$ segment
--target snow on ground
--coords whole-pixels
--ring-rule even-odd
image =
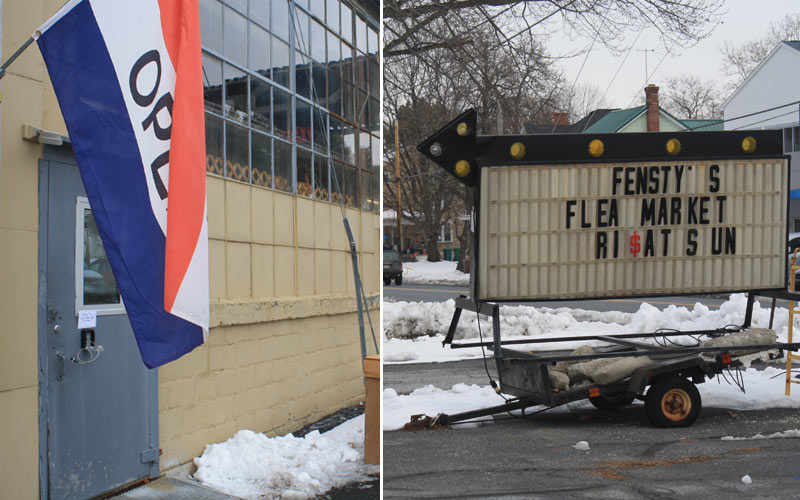
[[[727,441],[759,440],[764,439],[777,439],[796,438],[800,438],[800,429],[794,429],[785,431],[773,433],[765,436],[761,434],[757,434],[751,437],[745,437],[723,436],[720,440]]]
[[[401,429],[404,423],[409,421],[411,415],[420,414],[434,416],[440,413],[450,414],[500,405],[504,401],[488,386],[458,384],[449,390],[439,389],[429,385],[406,395],[398,395],[394,389],[388,388],[383,391],[383,427],[385,431]],[[724,377],[719,376],[698,385],[704,407],[717,407],[738,410],[752,410],[770,408],[800,408],[800,391],[796,391],[791,397],[784,396],[785,378],[784,371],[773,367],[768,367],[762,370],[751,368],[741,372],[744,382],[746,393],[742,393],[738,387],[725,381]],[[580,400],[548,411],[561,413],[594,408],[587,400]],[[794,430],[765,438],[788,437],[800,437],[800,430]],[[544,409],[544,405],[528,409],[528,413]],[[756,436],[752,438],[737,438],[729,437],[721,439],[762,439]],[[460,424],[455,428],[466,427]],[[483,417],[482,424],[487,420]]]
[[[566,308],[539,308],[528,306],[502,306],[500,316],[503,339],[534,337],[556,337],[618,333],[654,332],[661,329],[696,330],[713,329],[743,323],[747,297],[743,294],[735,294],[718,308],[713,310],[698,302],[692,308],[671,306],[661,310],[645,302],[636,313],[590,311]],[[445,302],[383,302],[383,363],[436,362],[478,357],[482,355],[480,348],[455,349],[442,348],[441,343],[448,329],[455,307],[453,299]],[[483,335],[484,340],[492,339],[491,319],[483,316],[479,332],[475,313],[463,311],[455,336],[457,340],[477,341]],[[778,333],[779,341],[786,341],[788,312],[785,308],[776,308],[773,328]],[[763,307],[757,301],[753,310],[753,327],[768,327],[770,309],[768,304]],[[553,344],[535,344],[537,349],[571,349],[581,344],[598,344],[578,341]],[[687,336],[670,340],[692,345],[696,342]]]
[[[207,445],[201,457],[195,458],[194,462],[197,467],[194,477],[205,485],[228,494],[248,499],[282,498],[289,499],[314,498],[335,487],[343,486],[354,481],[368,480],[367,475],[377,473],[380,466],[363,464],[364,416],[360,415],[322,434],[314,430],[300,439],[288,434],[282,437],[270,438],[262,434],[243,429],[226,442]]]
[[[405,283],[428,284],[469,285],[470,275],[456,270],[457,262],[452,261],[428,262],[426,256],[417,256],[418,262],[403,262],[403,279]]]

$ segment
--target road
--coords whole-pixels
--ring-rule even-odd
[[[797,460],[797,439],[771,439],[722,441],[722,436],[751,437],[758,433],[765,435],[800,428],[800,414],[797,410],[777,409],[753,411],[734,411],[718,408],[704,408],[700,418],[692,427],[684,429],[661,429],[651,427],[640,404],[612,412],[584,408],[568,413],[544,413],[527,419],[503,417],[493,423],[479,427],[441,430],[383,432],[384,498],[688,498],[718,499],[741,498],[796,498],[800,482],[800,464]],[[486,384],[482,361],[471,360],[451,363],[384,366],[384,384],[401,392],[430,383],[449,388],[454,381]],[[579,441],[588,441],[590,448],[588,452],[571,448]],[[747,473],[754,482],[748,486],[740,480]]]
[[[553,308],[564,307],[577,308],[604,312],[609,311],[636,312],[642,303],[646,302],[660,309],[664,309],[670,305],[682,306],[692,308],[696,303],[700,302],[713,309],[718,307],[728,299],[718,296],[670,296],[668,297],[644,298],[631,298],[573,301],[557,301],[526,303],[526,305],[534,305],[538,307],[549,307]],[[468,288],[463,286],[411,284],[405,284],[401,286],[390,285],[384,287],[384,298],[399,301],[408,301],[439,302],[454,298],[460,295],[468,295]],[[768,307],[771,299],[761,298],[762,307]],[[787,302],[779,300],[776,306],[787,307]]]

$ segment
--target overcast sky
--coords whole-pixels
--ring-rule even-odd
[[[689,49],[674,48],[670,53],[659,43],[656,29],[647,29],[640,36],[624,63],[625,54],[614,56],[605,48],[596,43],[579,75],[581,66],[584,62],[585,54],[565,60],[562,65],[567,81],[571,84],[578,78],[578,82],[591,82],[603,91],[611,84],[605,99],[610,108],[624,108],[634,105],[633,100],[642,94],[645,83],[651,83],[662,86],[666,78],[684,73],[698,76],[704,79],[712,77],[722,79],[722,58],[720,49],[725,41],[739,43],[761,37],[772,23],[791,13],[800,12],[800,2],[796,0],[727,0],[725,8],[728,12],[722,16],[723,23],[716,28],[711,36]],[[572,41],[565,37],[550,37],[548,45],[552,55],[567,53],[576,48],[587,48],[591,43],[591,38]],[[656,72],[645,82],[645,55],[647,59],[648,73]],[[636,33],[630,33],[627,38],[632,42],[636,37]],[[621,64],[619,74],[611,81]]]

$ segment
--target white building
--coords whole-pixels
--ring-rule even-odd
[[[784,133],[784,151],[791,156],[790,189],[800,190],[800,131],[797,124],[800,117],[800,41],[786,41],[777,45],[769,54],[738,87],[722,106],[724,112],[725,130],[758,129],[782,129]],[[790,199],[790,231],[800,231],[800,191]]]

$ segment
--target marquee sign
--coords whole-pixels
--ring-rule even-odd
[[[515,301],[682,294],[786,288],[786,243],[789,179],[789,159],[782,154],[781,131],[703,132],[579,135],[476,136],[476,115],[470,110],[419,146],[420,150],[466,184],[475,187],[475,247],[473,251],[472,295],[474,300]]]

